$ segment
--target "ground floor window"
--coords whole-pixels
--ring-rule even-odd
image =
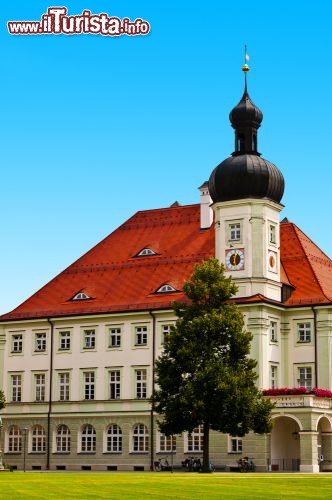
[[[121,452],[122,450],[122,432],[121,428],[117,425],[116,424],[112,424],[108,427],[107,432],[107,452],[116,453]]]
[[[135,425],[133,429],[133,435],[132,437],[133,441],[132,445],[133,452],[148,452],[149,450],[149,436],[147,428],[145,425],[140,423],[140,424]]]
[[[203,430],[202,426],[199,426],[194,429],[191,433],[188,433],[187,438],[187,452],[202,452],[203,450]]]
[[[95,452],[96,450],[96,432],[93,426],[89,424],[87,424],[82,428],[81,439],[81,452]]]
[[[22,450],[22,437],[20,428],[16,425],[14,425],[9,428],[8,437],[8,452],[11,453],[20,453]]]

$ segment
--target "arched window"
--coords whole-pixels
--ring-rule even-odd
[[[31,451],[34,452],[44,453],[46,449],[46,436],[44,428],[40,425],[35,425],[32,429],[32,434]]]
[[[66,453],[70,452],[71,439],[70,435],[70,431],[68,427],[63,424],[58,426],[56,436],[56,451],[59,453]]]
[[[133,440],[132,444],[133,448],[133,452],[148,452],[149,450],[149,436],[147,428],[144,424],[136,424],[133,429],[133,434],[132,436]]]
[[[96,450],[96,432],[93,426],[89,424],[87,424],[82,428],[81,439],[81,452],[95,452]]]
[[[22,436],[20,428],[16,425],[14,425],[9,428],[8,435],[8,452],[11,453],[20,453],[22,450]]]
[[[113,453],[117,453],[122,452],[122,431],[120,427],[116,424],[110,424],[107,430],[107,452]]]

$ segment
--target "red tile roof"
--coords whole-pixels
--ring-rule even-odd
[[[200,205],[188,205],[138,212],[117,229],[14,310],[0,317],[0,321],[44,317],[51,317],[111,312],[148,310],[171,308],[173,300],[185,300],[181,290],[183,283],[191,274],[195,263],[214,255],[214,226],[206,230],[200,230]],[[294,285],[295,289],[290,298],[286,301],[287,306],[332,302],[332,262],[295,224],[282,222],[281,227],[281,275],[283,283]],[[169,284],[179,292],[155,294],[156,290],[163,284]],[[135,257],[144,248],[151,248],[157,255]],[[70,300],[80,291],[92,298],[87,300]],[[243,300],[254,302],[267,300],[260,295]]]
[[[332,261],[319,247],[294,224],[289,222],[282,222],[280,227],[281,239],[280,245],[281,253],[281,260],[289,281],[296,288],[285,304],[290,305],[315,304],[332,302]]]
[[[183,283],[192,273],[194,263],[205,259],[214,254],[214,232],[213,227],[207,230],[200,230],[200,205],[190,205],[138,212],[117,229],[13,311],[0,317],[0,320],[74,315],[99,313],[111,311],[141,310],[171,307],[174,300],[184,300],[184,295],[181,291]],[[155,294],[156,290],[163,284],[169,284],[180,292]],[[150,256],[134,257],[146,246],[158,254]],[[81,291],[93,298],[88,300],[69,300]]]

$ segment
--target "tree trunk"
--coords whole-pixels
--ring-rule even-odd
[[[204,421],[203,428],[203,463],[202,472],[206,473],[211,471],[210,470],[209,449],[209,435],[210,427],[209,423],[205,422]]]

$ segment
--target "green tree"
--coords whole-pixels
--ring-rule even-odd
[[[168,435],[178,434],[186,431],[191,432],[200,424],[203,428],[203,471],[209,471],[209,433],[210,429],[237,436],[243,436],[251,430],[257,433],[265,433],[271,429],[271,418],[270,413],[273,406],[269,400],[264,399],[256,386],[257,375],[255,371],[256,361],[249,358],[250,346],[252,335],[244,329],[244,318],[237,306],[229,300],[236,292],[237,288],[231,278],[225,278],[223,265],[216,259],[212,258],[195,266],[192,276],[184,285],[183,289],[188,299],[185,303],[175,303],[174,309],[178,319],[175,326],[165,340],[164,351],[157,361],[155,368],[157,387],[152,397],[154,410],[163,417],[158,423],[160,431]]]
[[[4,408],[6,403],[4,392],[1,389],[0,391],[0,410]]]

